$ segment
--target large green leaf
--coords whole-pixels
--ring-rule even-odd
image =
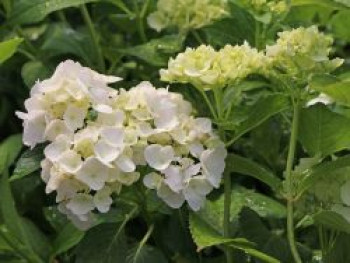
[[[350,147],[350,119],[347,118],[339,114],[333,112],[323,105],[317,104],[317,105],[301,110],[300,123],[299,138],[306,151],[312,156],[318,155],[321,156],[325,156]]]
[[[55,256],[67,251],[78,244],[82,239],[84,236],[84,232],[78,229],[71,223],[69,223],[59,232],[57,236],[53,242],[53,252],[51,253],[51,257],[55,257]]]
[[[19,45],[23,40],[22,38],[16,38],[1,42],[0,43],[0,64],[1,64],[8,59],[14,54],[16,50]]]
[[[233,222],[237,220],[239,214],[244,207],[247,207],[253,210],[263,217],[280,218],[284,218],[286,215],[286,210],[285,206],[271,198],[264,195],[242,187],[233,188],[231,197],[230,220]],[[219,198],[213,201],[209,200],[206,203],[205,207],[198,212],[202,219],[214,228],[218,233],[222,233],[224,217],[224,197],[222,194]]]
[[[166,263],[168,262],[166,258],[162,252],[158,249],[155,247],[146,244],[141,247],[137,244],[128,251],[128,255],[126,261],[126,263],[150,263],[148,262],[157,263]]]
[[[208,224],[197,214],[191,212],[190,217],[190,230],[192,237],[194,241],[198,247],[198,250],[208,247],[219,245],[225,245],[233,247],[237,249],[242,250],[246,253],[257,258],[258,258],[264,262],[278,263],[279,261],[253,248],[253,244],[247,240],[243,238],[226,238],[222,236],[217,232]]]
[[[292,0],[291,2],[292,6],[312,5],[318,5],[330,8],[337,9],[345,9],[350,5],[346,5],[340,1],[328,0]]]
[[[287,239],[280,235],[271,231],[259,216],[253,211],[249,209],[243,209],[240,215],[239,222],[239,234],[244,237],[253,242],[257,245],[257,249],[278,259],[282,262],[294,262],[292,257]],[[311,250],[298,243],[297,242],[297,246],[303,260],[303,262],[310,262]]]
[[[64,24],[56,23],[58,24],[51,24],[47,31],[48,32],[42,45],[41,49],[48,53],[50,56],[65,55],[69,54],[76,56],[84,61],[88,65],[91,67],[97,59],[93,44],[90,36],[87,32],[81,31],[76,30]]]
[[[322,259],[325,263],[346,262],[350,262],[350,244],[349,239],[350,241],[350,234],[340,233],[336,240],[335,244],[332,247],[330,251],[326,254],[324,259]]]
[[[23,227],[26,238],[29,242],[32,249],[35,254],[40,256],[41,259],[45,262],[49,261],[49,256],[52,250],[51,243],[47,236],[31,221],[25,218],[21,218],[21,223]]]
[[[23,263],[28,262],[43,262],[35,255],[33,255],[33,252],[27,247],[22,244],[22,240],[17,239],[9,230],[5,225],[0,225],[0,236],[5,243],[6,241],[6,245],[11,249],[13,254],[17,256],[15,257],[23,258]],[[1,254],[0,255],[0,262],[8,262],[7,260],[2,261]]]
[[[205,33],[208,44],[219,47],[222,47],[227,44],[241,44],[245,41],[251,44],[255,43],[255,22],[253,17],[244,9],[234,4],[231,4],[231,13],[230,17],[217,21],[202,29]]]
[[[310,84],[310,88],[318,91],[324,93],[329,96],[337,102],[344,105],[349,106],[350,106],[350,80],[342,80],[330,75],[316,75],[312,80]]]
[[[330,162],[325,162],[313,167],[312,168],[306,175],[304,179],[300,182],[299,181],[299,186],[298,193],[301,194],[311,187],[319,180],[323,177],[326,176],[329,178],[333,176],[337,176],[337,172],[345,168],[350,167],[350,156],[344,156]]]
[[[281,180],[277,177],[270,171],[265,168],[252,160],[235,154],[229,154],[226,159],[227,167],[226,169],[230,171],[230,172],[234,172],[250,176],[266,184],[276,191],[280,188],[281,184]]]
[[[350,33],[347,27],[350,23],[350,10],[348,11],[341,11],[334,15],[331,20],[330,23],[332,27],[332,34],[336,37],[349,42],[350,40]]]
[[[103,224],[95,227],[91,229],[87,232],[85,236],[79,244],[76,250],[76,263],[104,263],[125,262],[127,254],[126,238],[125,237],[124,230],[119,231],[120,227],[120,224]]]
[[[163,66],[167,65],[168,60],[171,55],[181,50],[184,38],[178,35],[169,35],[158,39],[154,39],[144,44],[119,50],[120,52],[130,56],[134,56],[152,65],[157,66]]]
[[[281,112],[285,110],[289,107],[289,102],[288,97],[281,94],[274,94],[276,95],[271,95],[260,99],[254,104],[248,107],[246,111],[242,114],[245,116],[245,120],[238,125],[235,123],[231,124],[229,123],[223,125],[223,128],[229,130],[235,130],[235,135],[233,139],[236,140],[251,130],[259,125],[272,116]]]
[[[43,247],[49,243],[45,242],[42,242],[43,235],[40,234],[32,224],[26,220],[21,218],[17,212],[12,192],[10,186],[8,174],[8,167],[14,160],[18,154],[22,146],[20,135],[13,135],[0,145],[0,152],[1,156],[0,171],[1,176],[0,181],[0,190],[1,194],[0,203],[0,209],[3,221],[7,230],[12,237],[13,234],[13,241],[19,243],[18,246],[23,248],[27,257],[38,262],[42,262],[45,257],[45,252],[49,252],[47,245],[43,250]],[[43,258],[41,259],[36,253],[40,254]],[[31,240],[35,240],[37,241],[31,244]]]
[[[10,179],[10,181],[12,181],[17,180],[26,176],[40,169],[40,163],[41,161],[44,157],[43,152],[44,146],[38,146],[35,148],[26,150],[21,156],[16,164],[13,174]]]
[[[7,170],[8,166],[12,164],[15,160],[20,152],[22,148],[22,136],[19,134],[15,135],[13,135],[9,137],[4,141],[0,144],[0,174],[6,170]]]
[[[320,224],[334,230],[344,232],[350,234],[350,223],[340,214],[334,211],[326,210],[319,212],[313,216],[313,217],[315,224]]]
[[[11,14],[7,22],[13,25],[16,24],[28,24],[38,22],[42,20],[49,14],[55,11],[70,7],[74,7],[91,2],[95,2],[99,0],[30,0],[32,1],[24,0],[19,0],[14,2]]]

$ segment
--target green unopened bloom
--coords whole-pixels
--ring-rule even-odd
[[[186,30],[200,28],[211,23],[211,22],[224,16],[227,12],[227,0],[159,0],[157,3],[157,10],[149,15],[148,20],[149,26],[157,31],[160,31],[168,27],[176,27],[182,30]]]
[[[186,49],[185,52],[179,54],[175,59],[171,58],[168,64],[168,69],[161,69],[160,74],[163,81],[171,82],[190,83],[197,87],[201,87],[207,89],[218,84],[220,75],[220,70],[218,66],[218,53],[210,46],[201,45],[197,49],[189,48]]]
[[[333,38],[318,31],[316,25],[308,28],[301,27],[290,31],[285,31],[278,34],[279,37],[276,44],[267,47],[267,55],[271,60],[272,65],[278,70],[296,79],[307,79],[311,74],[318,73],[328,73],[340,66],[343,62],[343,60],[338,58],[330,59],[329,56],[333,42]]]
[[[252,74],[264,73],[268,65],[266,57],[264,53],[260,52],[256,49],[251,47],[246,41],[243,45],[234,45],[236,46],[227,45],[219,51],[219,65],[221,74],[221,78],[225,84],[235,83],[246,78],[248,76]]]
[[[169,82],[190,83],[196,87],[206,90],[217,88],[221,88],[231,84],[236,83],[244,79],[248,76],[255,73],[262,74],[266,71],[266,68],[269,64],[264,53],[260,52],[254,48],[250,47],[248,43],[244,43],[243,45],[234,45],[236,46],[227,45],[219,51],[215,51],[211,46],[200,45],[197,49],[187,48],[185,52],[181,53],[174,59],[170,59],[168,65],[168,69],[164,69],[160,70],[161,80]]]
[[[282,15],[288,11],[288,5],[286,0],[240,0],[241,4],[246,8],[247,8],[249,12],[253,14],[256,18],[262,22],[270,22],[273,16],[274,17],[278,17]]]

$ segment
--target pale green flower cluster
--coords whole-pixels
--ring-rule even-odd
[[[216,52],[211,46],[202,45],[195,49],[191,48],[187,48],[184,53],[180,53],[175,59],[171,58],[168,64],[168,68],[160,70],[161,79],[164,81],[171,82],[190,83],[196,87],[206,90],[217,88],[221,88],[227,85],[235,83],[247,77],[248,75],[256,73],[262,73],[266,71],[267,59],[263,52],[259,52],[254,48],[250,47],[248,43],[234,46],[228,45]]]
[[[157,10],[149,15],[147,20],[150,27],[159,32],[165,28],[170,27],[176,27],[182,30],[186,30],[200,28],[211,23],[215,20],[220,18],[227,14],[227,0],[159,0],[157,3]]]
[[[287,1],[285,0],[241,0],[242,5],[245,7],[255,15],[258,16],[262,16],[268,13],[272,14],[274,16],[278,16],[286,12],[288,9]]]
[[[289,31],[285,31],[278,34],[279,38],[275,44],[267,47],[266,52],[267,56],[271,58],[272,65],[281,72],[297,79],[307,79],[311,73],[328,73],[340,66],[343,62],[343,60],[338,58],[332,59],[328,59],[333,41],[332,37],[326,35],[318,31],[316,26],[306,28],[302,27]]]
[[[24,144],[34,148],[38,143],[49,142],[44,151],[45,159],[41,162],[42,170],[41,176],[46,185],[46,193],[55,192],[60,211],[65,214],[79,227],[86,228],[91,225],[95,212],[107,213],[113,203],[112,194],[118,194],[123,187],[127,187],[138,181],[141,176],[139,167],[145,167],[152,172],[144,176],[143,180],[146,187],[156,190],[159,197],[171,207],[178,208],[187,202],[192,210],[198,211],[204,204],[207,195],[215,188],[219,187],[225,165],[226,150],[223,144],[213,131],[210,118],[194,118],[192,106],[179,94],[170,92],[166,89],[157,89],[148,82],[143,82],[127,91],[122,88],[118,91],[109,87],[110,83],[121,80],[117,77],[102,75],[69,60],[60,64],[51,78],[35,84],[32,90],[30,98],[25,101],[26,112],[17,112],[18,117],[22,118],[24,127],[23,138]]]

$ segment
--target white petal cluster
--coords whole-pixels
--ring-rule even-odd
[[[288,31],[283,31],[278,34],[279,37],[275,45],[267,46],[266,51],[268,57],[271,58],[271,62],[276,69],[292,77],[306,79],[311,73],[328,73],[340,66],[343,62],[343,60],[338,58],[330,59],[329,56],[333,41],[332,37],[326,35],[318,31],[317,26],[313,26],[306,28],[302,27]]]
[[[216,20],[226,15],[228,12],[227,0],[158,0],[157,5],[157,10],[149,15],[147,20],[150,27],[159,32],[165,28],[170,27],[176,27],[180,30],[186,30],[200,28],[211,23]]]
[[[73,221],[83,227],[88,226],[95,210],[104,213],[109,210],[112,203],[111,194],[121,192],[122,186],[129,186],[140,179],[139,166],[147,166],[152,172],[144,177],[144,182],[147,187],[157,190],[158,195],[171,207],[179,208],[186,199],[192,209],[197,210],[202,206],[206,195],[215,187],[219,186],[225,164],[226,151],[222,143],[213,132],[210,119],[192,117],[192,106],[178,94],[170,92],[166,89],[157,89],[147,82],[143,82],[127,91],[122,88],[118,91],[108,87],[109,83],[120,80],[119,78],[101,75],[72,61],[67,61],[60,64],[51,79],[36,83],[29,98],[25,103],[27,113],[17,112],[18,116],[23,119],[24,133],[23,139],[25,144],[31,147],[43,142],[49,142],[44,151],[45,158],[42,162],[42,178],[46,184],[46,193],[56,192],[56,200],[59,204],[59,209]]]
[[[227,45],[219,51],[215,51],[211,46],[202,45],[195,49],[191,48],[187,48],[184,52],[179,54],[175,59],[171,58],[168,64],[168,68],[160,70],[161,80],[171,82],[190,83],[196,87],[207,90],[210,89],[223,87],[227,85],[235,83],[247,77],[248,75],[256,73],[264,73],[268,64],[267,59],[264,53],[259,51],[254,48],[250,47],[248,43],[244,43],[243,45],[234,45],[236,46]]]

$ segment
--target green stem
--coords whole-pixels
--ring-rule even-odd
[[[67,25],[69,25],[69,24],[66,17],[64,13],[64,11],[60,10],[58,12],[57,10],[57,15],[58,17],[61,21],[62,22]]]
[[[137,17],[138,29],[139,35],[142,41],[143,42],[147,42],[147,37],[145,32],[144,21],[145,16],[148,8],[149,2],[149,0],[145,0],[141,10],[139,9],[137,1],[134,1],[134,9],[136,14],[137,12]]]
[[[124,12],[130,17],[134,17],[135,14],[125,5],[123,1],[115,0],[111,0],[111,2]]]
[[[194,37],[198,42],[199,44],[203,44],[204,42],[200,35],[199,35],[197,31],[192,30],[191,32]]]
[[[225,172],[224,175],[224,212],[223,233],[225,238],[230,238],[230,219],[231,197],[231,176],[230,172]],[[214,98],[216,103],[216,107],[217,117],[216,121],[220,121],[224,118],[224,114],[223,95],[223,90],[217,88],[213,90],[214,94]],[[233,263],[233,251],[230,247],[226,246],[225,249],[226,263]],[[226,140],[225,135],[225,131],[219,126],[218,128],[221,139],[225,142]]]
[[[231,198],[231,175],[229,172],[224,174],[224,237],[229,238],[230,236],[230,218]],[[225,248],[226,261],[227,263],[231,263],[233,262],[233,258],[232,249],[227,246]]]
[[[291,132],[289,148],[287,160],[286,171],[287,195],[288,195],[287,206],[287,231],[288,241],[290,246],[291,252],[296,263],[302,263],[300,256],[297,249],[295,240],[294,231],[294,223],[293,204],[294,200],[293,199],[293,190],[292,171],[295,155],[295,151],[297,142],[299,122],[300,108],[300,96],[299,93],[293,106],[293,111],[292,130]]]
[[[132,262],[137,262],[137,259],[138,257],[140,253],[142,248],[146,243],[151,235],[154,229],[154,224],[152,224],[149,228],[147,232],[143,238],[140,242],[137,249],[135,253],[134,259],[136,259]]]
[[[103,73],[105,72],[105,64],[101,48],[98,42],[98,38],[97,33],[95,29],[89,13],[85,5],[83,5],[79,7],[84,20],[89,30],[93,43],[94,46],[97,53],[98,65],[99,70]]]
[[[33,55],[35,58],[37,54],[37,50],[28,38],[20,27],[16,27],[15,30],[20,37],[24,39],[24,42],[28,49]]]
[[[200,88],[196,88],[200,93],[204,99],[215,121],[216,120],[218,119],[218,116],[210,100],[209,99],[209,98],[205,92],[205,91]]]
[[[255,23],[255,46],[258,50],[260,47],[260,24],[257,20]]]

